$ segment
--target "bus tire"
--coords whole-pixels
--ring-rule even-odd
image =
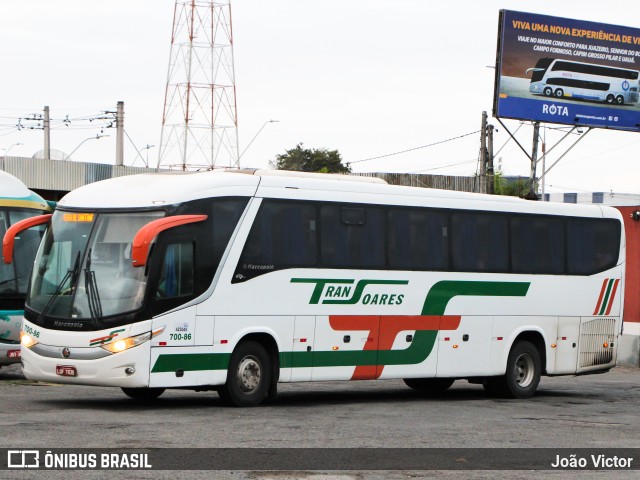
[[[610,104],[614,104],[615,102],[615,98],[612,94],[608,94],[606,98],[606,103]]]
[[[238,407],[251,407],[256,406],[263,402],[268,395],[271,383],[271,367],[268,353],[262,345],[254,341],[245,341],[238,345],[232,354],[229,364],[226,383],[218,391],[220,397],[227,404]]]
[[[556,98],[557,97],[560,98],[564,96],[564,92],[563,89],[559,89],[561,88],[557,89],[556,89],[554,93]]]
[[[163,388],[130,388],[122,387],[121,389],[125,395],[135,400],[145,402],[154,400],[164,393],[165,389]]]
[[[551,87],[545,87],[543,91],[543,94],[548,97],[551,97],[553,95],[553,91]]]
[[[624,103],[624,97],[622,95],[618,95],[617,97],[616,95],[616,104],[621,105],[625,104]]]
[[[409,379],[403,379],[404,383],[410,388],[431,394],[439,394],[445,392],[454,382],[454,378],[411,378]]]
[[[507,359],[506,374],[498,377],[490,377],[486,378],[483,384],[485,391],[492,395],[501,397],[523,399],[532,397],[535,393],[541,378],[541,364],[540,354],[537,348],[531,342],[525,341],[521,341],[514,344]]]

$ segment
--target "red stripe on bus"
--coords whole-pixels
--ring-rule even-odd
[[[455,330],[460,326],[461,316],[453,315],[435,315],[431,316],[425,315],[384,315],[380,316],[364,315],[330,315],[329,320],[331,328],[336,331],[353,330],[363,330],[369,332],[363,350],[391,350],[395,339],[399,332],[406,330]],[[354,380],[379,378],[385,365],[358,365],[355,369],[351,379]]]

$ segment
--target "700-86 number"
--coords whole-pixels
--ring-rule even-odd
[[[191,340],[192,338],[192,334],[190,333],[184,333],[186,334],[178,333],[174,333],[170,334],[170,340]]]

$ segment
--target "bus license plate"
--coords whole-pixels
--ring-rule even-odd
[[[60,365],[56,366],[56,374],[60,376],[66,376],[73,377],[77,376],[77,371],[75,366],[71,366]]]
[[[21,351],[19,350],[9,350],[7,353],[7,357],[10,358],[14,359],[15,358],[20,358],[21,356]]]

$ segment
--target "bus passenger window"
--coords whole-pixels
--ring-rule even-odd
[[[455,271],[482,272],[507,272],[509,264],[508,221],[507,216],[485,213],[453,213],[452,218],[452,232],[453,266]]]
[[[234,276],[234,282],[243,281],[274,271],[290,268],[307,268],[317,266],[317,211],[314,205],[298,202],[265,200],[252,227]]]
[[[618,254],[620,239],[620,223],[610,219],[580,219],[574,218],[568,220],[567,229],[567,247],[568,273],[576,275],[588,275],[598,273],[614,267],[618,260]]]
[[[165,299],[187,296],[193,294],[194,282],[194,245],[190,241],[168,245],[164,258],[162,269],[156,295],[156,299]]]
[[[413,270],[444,270],[448,268],[449,255],[448,238],[448,217],[446,213],[420,209],[393,209],[388,212],[388,233],[389,237],[388,252],[389,264],[392,269]]]
[[[326,268],[381,268],[385,266],[385,245],[384,214],[382,209],[373,207],[361,208],[342,207],[331,205],[323,205],[320,210],[320,216],[321,226],[320,231],[321,239],[320,246],[321,250],[322,266]]]
[[[518,215],[513,217],[511,221],[511,255],[512,273],[559,275],[564,273],[565,265],[565,243],[564,220],[560,218]]]

